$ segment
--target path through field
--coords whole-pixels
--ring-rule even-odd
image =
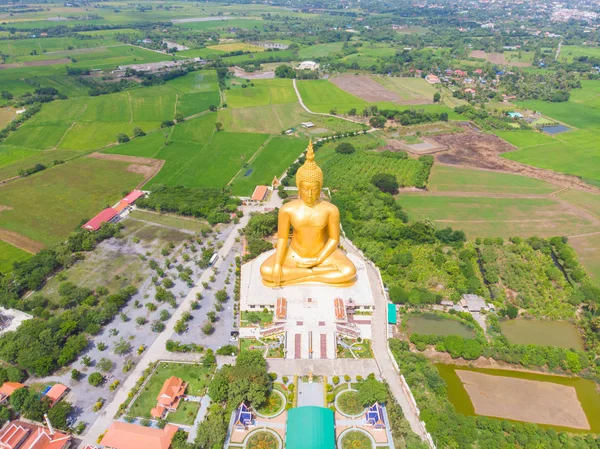
[[[31,239],[16,232],[0,228],[0,240],[10,244],[16,247],[32,254],[36,254],[46,246],[44,244]]]

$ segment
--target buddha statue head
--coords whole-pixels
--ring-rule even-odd
[[[296,174],[296,182],[301,200],[309,206],[315,204],[320,197],[321,191],[323,184],[323,172],[317,165],[314,159],[314,151],[312,141],[310,141],[306,155],[306,161],[298,170]]]

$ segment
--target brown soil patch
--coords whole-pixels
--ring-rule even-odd
[[[390,91],[369,77],[358,75],[339,75],[330,79],[331,82],[343,90],[368,102],[381,102],[388,101],[393,102],[402,100],[399,95]]]
[[[474,130],[471,124],[466,123],[460,125],[464,132],[459,133],[449,133],[429,136],[430,139],[448,147],[448,151],[439,152],[436,156],[437,161],[445,164],[521,174],[529,177],[543,180],[560,186],[584,190],[595,193],[599,193],[600,189],[594,187],[573,176],[531,166],[500,157],[502,153],[517,150],[514,146],[494,135],[481,132]]]
[[[124,162],[130,163],[126,170],[132,173],[143,174],[144,180],[135,188],[140,188],[159,172],[165,161],[157,159],[133,156],[99,153],[100,152],[95,152],[88,155],[88,157],[100,159]]]
[[[18,248],[30,253],[35,254],[45,247],[45,245],[13,231],[8,230],[0,228],[0,240],[10,244]]]
[[[562,426],[573,428],[590,430],[590,426],[584,411],[577,397],[577,393],[574,387],[559,384],[492,375],[462,370],[456,370],[457,374],[463,383],[473,404],[475,412],[479,415],[490,416],[534,423]]]
[[[480,59],[484,59],[493,64],[504,65],[508,65],[520,67],[527,67],[531,66],[531,63],[525,62],[515,62],[507,61],[503,53],[487,53],[481,50],[475,50],[470,53],[470,57]]]
[[[1,205],[0,206],[0,212],[4,211],[5,210],[13,210],[13,208],[9,206]]]

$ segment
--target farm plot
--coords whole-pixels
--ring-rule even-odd
[[[342,48],[343,44],[342,42],[332,42],[334,43],[329,43],[313,45],[308,47],[301,48],[299,51],[299,58],[303,60],[308,60],[322,58],[331,56],[336,54],[340,52]]]
[[[376,152],[358,151],[349,155],[335,153],[328,158],[322,164],[322,169],[324,173],[325,185],[331,188],[339,188],[353,186],[370,184],[372,176],[379,173],[387,173],[395,175],[400,186],[414,186],[418,179],[419,174],[423,168],[423,163],[415,159],[398,159],[385,157]]]
[[[7,184],[0,187],[0,196],[2,204],[12,209],[0,211],[0,227],[15,232],[42,243],[50,245],[64,240],[67,235],[85,219],[91,218],[104,208],[120,199],[124,191],[132,189],[143,179],[142,175],[135,172],[136,167],[124,162],[83,158],[54,167],[42,172]]]
[[[509,52],[509,54],[501,53],[487,53],[481,50],[475,50],[470,53],[470,57],[479,59],[483,59],[493,64],[504,65],[509,65],[521,67],[526,67],[531,66],[531,61],[527,61],[528,56],[522,56],[520,58],[511,54],[515,52]]]
[[[574,387],[552,383],[492,375],[464,370],[455,370],[468,393],[473,405],[476,414],[480,415],[497,417],[521,421],[580,429],[590,429],[590,425]]]
[[[270,185],[274,176],[279,177],[301,154],[305,149],[308,142],[303,139],[295,139],[283,137],[274,137],[237,176],[231,185],[233,195],[250,196],[256,185]]]
[[[248,85],[248,88],[237,87],[227,91],[226,96],[228,107],[233,108],[238,108],[267,105],[293,103],[297,103],[297,97],[293,88],[292,80],[286,79],[257,79],[252,81],[254,86]]]
[[[584,56],[591,57],[595,57],[600,58],[600,48],[598,47],[575,46],[569,45],[562,45],[558,60],[561,62],[565,62],[569,63],[576,59]]]
[[[569,237],[569,243],[577,253],[579,260],[594,283],[600,287],[600,233],[598,232],[586,233],[588,234],[573,235]]]
[[[224,52],[242,51],[247,52],[263,52],[266,48],[246,43],[239,42],[237,43],[231,43],[215,45],[206,47],[207,49],[215,51]]]
[[[386,88],[398,94],[402,98],[397,104],[428,104],[432,103],[433,97],[437,91],[435,87],[424,80],[424,79],[416,77],[403,77],[399,78],[395,77],[390,77],[378,76],[373,79]]]
[[[0,181],[2,181],[17,176],[20,171],[32,167],[38,163],[48,166],[53,165],[54,161],[64,161],[79,155],[80,153],[71,151],[59,150],[48,150],[42,151],[2,145],[0,147]]]
[[[384,101],[397,102],[402,98],[396,93],[387,89],[373,77],[360,75],[344,74],[330,78],[331,83],[348,93],[368,102],[386,102]]]
[[[591,217],[583,216],[580,211],[570,208],[551,198],[532,199],[528,198],[495,198],[430,196],[423,194],[402,194],[398,200],[413,220],[429,218],[442,228],[448,226],[465,231],[469,238],[480,237],[495,237],[499,236],[507,238],[513,236],[529,237],[533,236],[548,237],[559,235],[570,235],[597,231],[598,224]]]
[[[433,192],[465,192],[465,194],[474,193],[490,193],[539,194],[547,194],[559,189],[558,187],[543,181],[522,176],[483,170],[479,170],[435,164],[432,168],[428,185],[429,190]]]

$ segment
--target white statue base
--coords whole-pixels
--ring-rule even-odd
[[[353,286],[340,288],[318,284],[304,284],[273,288],[265,286],[261,281],[260,266],[274,251],[274,249],[243,265],[241,269],[241,288],[240,305],[241,311],[262,311],[266,309],[274,313],[274,325],[261,329],[254,327],[242,328],[240,333],[241,337],[283,336],[286,349],[286,358],[297,359],[319,358],[332,359],[336,357],[337,339],[345,336],[371,339],[371,313],[374,307],[374,300],[364,260],[352,254],[346,254],[357,268],[357,281]]]

